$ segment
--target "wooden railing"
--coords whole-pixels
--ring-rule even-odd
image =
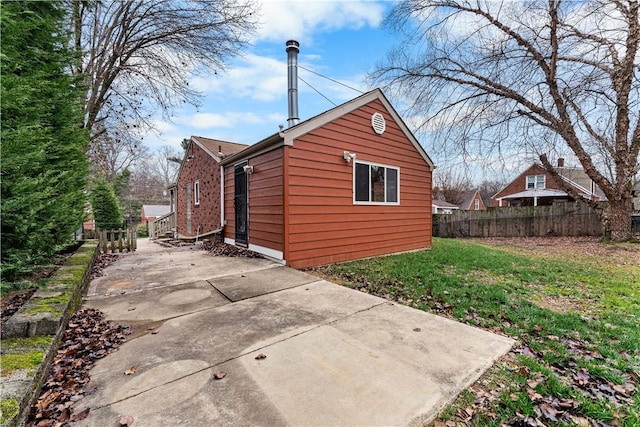
[[[100,251],[103,253],[112,253],[125,251],[130,252],[135,251],[137,246],[136,233],[135,228],[128,228],[126,229],[103,229],[98,231],[99,245]]]
[[[173,234],[176,230],[176,216],[175,212],[170,212],[170,213],[158,218],[154,221],[148,223],[149,233],[149,239],[156,239],[169,233]]]

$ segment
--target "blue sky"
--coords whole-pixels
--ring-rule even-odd
[[[393,33],[380,27],[383,20],[395,2],[366,0],[320,1],[298,0],[288,1],[260,0],[262,24],[258,34],[243,56],[232,61],[225,72],[194,78],[191,83],[203,93],[202,105],[198,108],[189,106],[174,112],[170,122],[158,118],[155,125],[161,133],[157,136],[148,135],[145,139],[146,145],[154,150],[165,144],[178,149],[181,139],[196,135],[248,144],[252,144],[277,131],[279,123],[286,126],[287,112],[287,59],[285,47],[286,40],[293,39],[300,41],[299,65],[363,91],[370,90],[363,79],[385,55],[395,42]],[[317,76],[301,68],[298,75],[337,105],[358,96],[358,92]],[[299,80],[299,114],[302,121],[334,107],[331,103]]]

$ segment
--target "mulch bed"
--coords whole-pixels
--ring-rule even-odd
[[[2,324],[15,313],[30,299],[32,295],[36,292],[37,288],[31,288],[25,290],[10,294],[9,296],[2,298],[1,305],[1,318]]]
[[[89,372],[97,360],[117,350],[132,332],[131,328],[105,319],[105,314],[96,309],[85,308],[77,311],[71,318],[46,380],[42,387],[37,402],[32,406],[27,427],[41,427],[64,426],[83,419],[89,415],[90,408],[74,414],[73,406],[75,402],[93,393],[95,389],[85,388],[90,379]],[[99,254],[92,267],[91,279],[102,276],[104,269],[120,257],[116,254]]]
[[[33,427],[65,426],[72,422],[80,421],[89,415],[89,409],[74,414],[73,405],[84,396],[90,395],[94,390],[85,388],[90,379],[89,372],[97,360],[117,350],[131,332],[131,328],[105,319],[104,313],[95,309],[81,309],[73,315],[64,334],[61,345],[56,354],[46,380],[42,387],[37,402],[32,406],[27,425]],[[2,299],[2,319],[3,323],[23,306],[36,291],[36,287],[14,292]],[[103,276],[103,270],[119,258],[118,254],[99,254],[95,261],[91,273],[91,279]],[[55,262],[56,266],[42,271],[33,276],[33,281],[51,276],[64,262]],[[58,261],[63,261],[67,258],[60,257]]]
[[[203,244],[203,248],[210,253],[216,256],[238,257],[255,258],[264,258],[263,256],[253,251],[235,246],[222,243],[206,241]]]
[[[92,269],[91,278],[92,280],[103,275],[104,269],[120,258],[120,255],[116,254],[102,253],[97,256]]]
[[[13,292],[1,298],[1,320],[2,324],[22,307],[32,296],[38,288],[35,287]],[[103,270],[118,259],[120,255],[114,254],[99,254],[94,263],[91,274],[92,280],[103,275]],[[66,258],[58,257],[55,263],[55,267],[49,268],[41,271],[37,274],[31,276],[25,280],[34,281],[49,277],[53,275]]]
[[[61,426],[84,419],[89,415],[90,408],[74,414],[73,404],[85,396],[92,394],[96,390],[85,388],[90,379],[89,372],[97,360],[117,350],[131,332],[130,327],[121,325],[115,322],[105,320],[105,314],[95,309],[81,309],[72,317],[65,332],[62,344],[54,358],[52,367],[44,384],[37,402],[32,406],[27,427],[42,427]]]

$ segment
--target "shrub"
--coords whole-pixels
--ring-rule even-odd
[[[144,237],[149,237],[149,231],[148,224],[141,224],[137,226],[136,233],[137,237],[143,238]]]
[[[92,208],[97,229],[114,228],[118,228],[122,227],[122,216],[112,185],[103,179],[98,179],[94,185],[91,194]]]

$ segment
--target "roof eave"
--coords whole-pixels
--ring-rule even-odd
[[[260,141],[255,144],[249,146],[245,149],[239,152],[225,157],[221,159],[220,164],[224,166],[237,162],[239,160],[245,159],[253,154],[263,150],[272,146],[278,146],[278,143],[282,143],[284,146],[284,139],[281,133],[275,133]]]

